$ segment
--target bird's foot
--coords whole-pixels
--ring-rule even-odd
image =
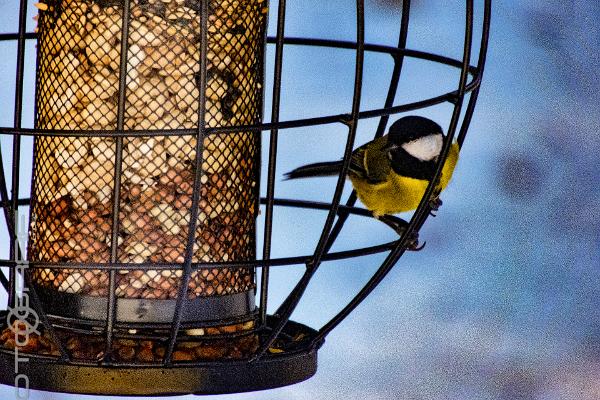
[[[402,219],[391,215],[375,215],[373,216],[390,227],[400,236],[404,235],[408,227],[409,223]],[[406,246],[407,250],[415,251],[419,251],[423,249],[426,243],[425,242],[419,246],[419,236],[418,232],[411,232],[408,237],[406,241]]]
[[[406,242],[406,249],[410,251],[420,251],[425,247],[426,243],[424,241],[422,245],[419,245],[419,236],[418,232],[411,232]]]
[[[434,217],[437,215],[436,213],[442,205],[443,203],[438,194],[433,197],[429,202],[430,211],[430,215]]]

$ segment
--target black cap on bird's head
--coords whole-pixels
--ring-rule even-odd
[[[390,126],[388,134],[388,141],[398,145],[412,141],[431,134],[443,134],[442,128],[435,122],[427,118],[418,116],[406,116],[396,121]]]

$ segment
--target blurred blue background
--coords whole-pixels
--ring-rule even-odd
[[[443,196],[444,203],[437,218],[429,218],[420,235],[428,244],[423,252],[406,254],[372,295],[330,335],[319,353],[319,371],[311,380],[292,386],[258,393],[205,397],[230,400],[371,399],[448,400],[595,400],[600,398],[600,318],[598,300],[600,288],[600,160],[600,45],[600,4],[597,0],[561,1],[512,0],[494,2],[489,55],[483,84],[472,124],[452,183]],[[354,65],[353,52],[289,47],[284,54],[282,120],[350,111]],[[330,201],[335,179],[282,182],[282,173],[303,163],[340,158],[347,132],[343,126],[329,125],[316,128],[281,131],[278,164],[277,196]],[[292,319],[317,327],[325,322],[360,288],[383,259],[381,255],[324,264]],[[413,2],[408,47],[459,58],[462,52],[464,2],[421,0]],[[290,0],[288,5],[286,35],[354,40],[355,36],[354,2],[340,0]],[[326,214],[276,208],[273,256],[305,254],[313,249]],[[396,100],[397,104],[436,95],[456,87],[458,73],[452,69],[407,59]],[[399,28],[399,4],[393,0],[367,0],[367,42],[395,44]],[[389,57],[367,54],[362,109],[381,108],[392,66]],[[392,231],[373,221],[351,217],[334,248],[346,249],[394,239]],[[0,105],[0,126],[12,126],[15,43],[0,43]],[[272,284],[273,307],[287,293],[302,271],[298,268],[273,271]],[[0,1],[0,32],[14,32],[17,28],[18,1]],[[28,43],[26,117],[32,115],[34,46]],[[443,105],[417,112],[448,126],[451,107]],[[378,120],[361,120],[356,145],[369,141]],[[30,399],[72,399],[88,397],[32,391]],[[10,138],[1,134],[5,169],[10,166]],[[0,255],[6,259],[8,251],[5,229],[2,225]],[[0,399],[14,398],[12,387],[0,386]],[[271,75],[275,48],[270,46],[267,59]],[[274,34],[276,7],[272,4],[270,34]],[[270,115],[271,86],[267,86],[266,115]],[[24,156],[22,173],[27,176],[31,159]],[[23,178],[22,194],[28,195],[28,178]],[[477,0],[476,16],[482,16],[482,1]],[[25,118],[24,126],[31,126],[33,118]],[[264,149],[268,149],[268,135],[264,136]]]

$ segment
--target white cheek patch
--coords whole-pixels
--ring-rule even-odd
[[[403,144],[400,146],[408,153],[419,160],[426,161],[431,161],[440,154],[443,143],[443,136],[440,134],[431,134],[433,135],[428,135]]]

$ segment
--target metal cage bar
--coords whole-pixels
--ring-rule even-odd
[[[3,163],[0,161],[0,198],[2,202],[2,207],[5,221],[6,221],[9,233],[9,237],[12,242],[13,238],[11,227],[13,219],[11,213],[11,205],[8,194],[5,173]],[[12,271],[12,267],[10,267],[8,279],[2,270],[0,273],[0,281],[9,296],[9,304],[14,301],[10,299],[14,290],[14,283],[15,276]],[[2,160],[2,151],[0,145],[0,160]],[[14,262],[13,257],[9,256],[10,260]]]
[[[22,122],[23,96],[23,84],[25,53],[25,24],[27,16],[27,0],[21,0],[19,8],[19,27],[17,43],[17,63],[16,74],[13,123],[15,128],[21,128]],[[20,257],[17,244],[17,232],[16,228],[18,211],[19,186],[20,170],[19,172],[20,160],[21,136],[17,134],[13,137],[12,158],[11,189],[11,205],[10,212],[13,222],[14,230],[10,236],[9,255],[11,259],[17,261]],[[10,269],[9,278],[11,284],[9,290],[9,296],[8,301],[9,307],[14,307],[15,303],[15,291],[16,269]]]
[[[206,96],[206,57],[200,57],[200,78],[199,82],[200,94],[198,113],[198,124],[194,166],[195,177],[194,175],[192,202],[190,221],[183,266],[183,274],[182,281],[179,287],[173,319],[171,326],[170,337],[165,355],[163,361],[164,365],[171,365],[173,354],[181,323],[183,304],[188,301],[186,295],[192,270],[191,266],[195,240],[196,227],[198,218],[201,184],[200,176],[202,172],[203,148],[204,138],[206,134],[205,108]],[[200,0],[201,7],[200,24],[200,36],[201,54],[206,54],[208,37],[208,0]]]
[[[384,108],[392,107],[394,102],[405,56],[403,53],[398,53],[392,56],[394,60],[394,65],[389,84],[388,91],[384,104]],[[398,42],[398,49],[402,49],[406,47],[410,14],[410,10],[411,0],[403,0],[399,35]],[[345,212],[340,214],[332,230],[326,246],[326,254],[330,250],[341,231],[349,215]],[[380,137],[383,135],[389,119],[389,115],[381,115],[374,138]],[[357,196],[354,189],[346,202],[346,207],[353,207],[357,200]]]
[[[364,0],[356,0],[356,12],[357,28],[356,32],[357,40],[353,97],[351,114],[349,119],[340,121],[348,126],[348,135],[344,151],[343,162],[327,217],[313,256],[306,264],[306,270],[294,288],[275,313],[279,321],[263,344],[257,352],[254,360],[258,360],[266,353],[290,318],[307,286],[321,264],[322,258],[326,251],[326,245],[339,207],[346,176],[350,162],[350,158],[353,148],[359,118],[364,58],[364,35],[365,31],[364,10]]]
[[[120,34],[121,42],[121,46],[119,66],[118,85],[119,85],[117,107],[117,129],[122,130],[124,128],[127,82],[127,67],[129,42],[130,14],[131,0],[124,0],[123,7],[123,13],[121,30]],[[123,166],[123,137],[117,137],[116,142],[113,183],[112,206],[111,237],[110,252],[110,262],[115,263],[118,259],[118,237],[120,206],[122,168]],[[116,270],[112,269],[109,272],[108,303],[107,308],[106,343],[103,361],[110,363],[112,354],[112,348],[116,315]]]
[[[273,214],[277,157],[278,135],[278,128],[273,128],[270,133],[267,185],[265,212],[265,223],[263,245],[263,259],[268,260],[271,256],[272,236]],[[271,118],[271,122],[278,123],[280,116],[280,104],[284,42],[285,34],[285,22],[286,0],[279,0],[278,9],[276,43],[272,101]],[[262,266],[261,277],[260,308],[259,321],[262,327],[266,322],[268,299],[269,271],[269,265]]]
[[[440,155],[440,160],[445,160],[450,149],[457,127],[460,117],[464,97],[467,92],[467,79],[469,70],[472,46],[473,32],[473,17],[474,9],[473,0],[466,0],[465,27],[463,55],[461,70],[456,97],[454,100],[454,108],[446,137]],[[433,195],[435,184],[440,177],[443,164],[439,161],[433,178],[428,185],[421,203],[415,212],[410,222],[413,229],[419,229],[425,221],[430,212],[429,201]],[[409,231],[411,227],[409,224]]]
[[[461,148],[464,141],[469,127],[480,90],[480,83],[483,77],[484,70],[487,53],[490,31],[491,7],[491,0],[486,0],[484,3],[483,19],[482,24],[482,34],[479,46],[479,52],[476,70],[477,72],[474,78],[478,83],[471,93],[462,126],[457,139],[458,144]]]

